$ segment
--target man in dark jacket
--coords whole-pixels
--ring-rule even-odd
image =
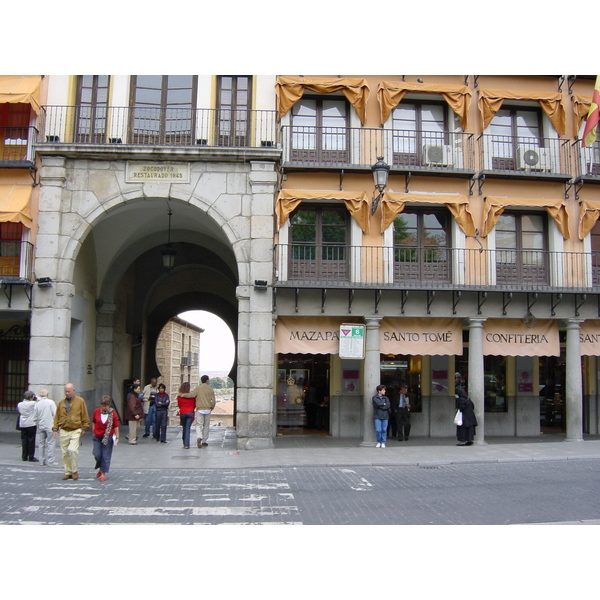
[[[476,418],[474,410],[474,405],[472,401],[467,395],[463,388],[458,388],[456,396],[456,408],[462,412],[462,425],[457,425],[457,445],[462,446],[469,446],[473,444],[473,439],[475,435],[475,429],[478,424]]]

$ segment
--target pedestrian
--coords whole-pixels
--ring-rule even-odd
[[[55,440],[52,429],[56,412],[56,404],[53,399],[48,398],[48,390],[42,389],[35,405],[34,415],[34,419],[37,429],[37,443],[41,464],[48,466],[53,465],[55,461]]]
[[[474,410],[474,405],[472,401],[467,395],[463,388],[458,388],[456,395],[456,409],[461,411],[462,415],[462,425],[457,425],[457,434],[458,446],[468,446],[472,445],[476,427],[478,425]]]
[[[210,387],[208,374],[201,377],[201,384],[195,388],[192,392],[180,394],[182,398],[195,398],[197,447],[201,448],[208,445],[208,441],[210,430],[210,415],[216,404],[216,400],[214,390]]]
[[[72,479],[77,480],[79,476],[78,471],[78,458],[80,439],[86,432],[90,424],[86,403],[84,399],[76,395],[73,383],[69,383],[64,386],[65,397],[58,403],[53,426],[54,437],[58,435],[65,471],[64,480]]]
[[[137,434],[140,421],[143,417],[142,394],[141,396],[140,384],[134,384],[129,393],[126,402],[125,417],[128,421],[129,427],[129,432],[128,439],[129,445],[137,445]]]
[[[112,401],[111,396],[105,395],[101,399],[99,407],[95,409],[92,417],[93,435],[93,454],[96,461],[95,468],[98,469],[96,476],[101,482],[106,481],[106,474],[109,472],[113,448],[119,441],[119,422],[117,412],[111,407]]]
[[[149,437],[151,430],[154,434],[156,426],[156,414],[155,397],[158,391],[157,386],[157,380],[154,376],[149,383],[145,386],[143,392],[143,408],[145,416],[145,432],[143,436],[144,438]]]
[[[396,411],[397,433],[399,441],[408,441],[411,427],[410,402],[407,392],[407,385],[403,381],[400,385]]]
[[[180,421],[182,428],[182,438],[184,448],[189,449],[190,445],[190,432],[192,423],[194,419],[196,400],[190,392],[190,383],[185,381],[179,389],[179,394],[177,398],[178,409],[177,413],[180,417]]]
[[[375,448],[385,448],[385,444],[387,436],[387,429],[391,406],[389,399],[385,394],[386,392],[386,387],[381,384],[376,387],[376,394],[372,398],[372,403],[374,408],[373,413],[377,443]]]
[[[166,392],[166,388],[165,384],[161,383],[157,387],[158,391],[155,400],[156,413],[155,416],[154,439],[158,442],[167,443],[166,434],[167,434],[168,416],[168,408],[170,404],[170,400],[169,396]]]
[[[39,462],[35,457],[36,435],[36,426],[34,418],[34,414],[36,403],[36,397],[34,392],[28,390],[24,394],[23,400],[17,404],[17,408],[19,415],[19,424],[21,433],[22,455],[22,461]]]

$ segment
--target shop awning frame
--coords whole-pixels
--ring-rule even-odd
[[[42,75],[0,75],[0,104],[7,103],[22,103],[31,105],[36,114],[40,114],[40,88],[42,79]]]
[[[21,223],[26,227],[30,229],[32,225],[30,203],[33,186],[26,184],[10,184],[8,185],[0,185],[0,222],[6,222]]]

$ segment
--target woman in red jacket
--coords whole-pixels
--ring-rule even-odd
[[[106,480],[105,474],[109,472],[113,447],[118,444],[119,436],[119,421],[117,413],[111,406],[111,397],[106,395],[101,398],[100,407],[95,410],[92,417],[93,439],[93,454],[96,461],[95,468],[99,469],[96,477],[102,481]]]
[[[177,397],[178,411],[182,428],[182,436],[184,448],[189,449],[190,445],[190,434],[191,426],[195,416],[195,398],[185,398],[180,395],[183,394],[187,394],[190,390],[190,383],[185,381],[179,389],[179,396]]]
[[[129,426],[129,435],[128,437],[130,445],[137,445],[137,432],[140,421],[144,416],[143,410],[141,389],[139,384],[135,384],[132,388],[128,395],[125,410],[125,418],[128,422]]]

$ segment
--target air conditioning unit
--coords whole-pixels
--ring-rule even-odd
[[[553,171],[553,164],[551,151],[547,148],[532,148],[519,146],[517,149],[517,169],[528,171]]]
[[[448,145],[432,145],[424,145],[423,150],[423,164],[431,166],[451,166],[454,164],[453,159],[452,147]]]

